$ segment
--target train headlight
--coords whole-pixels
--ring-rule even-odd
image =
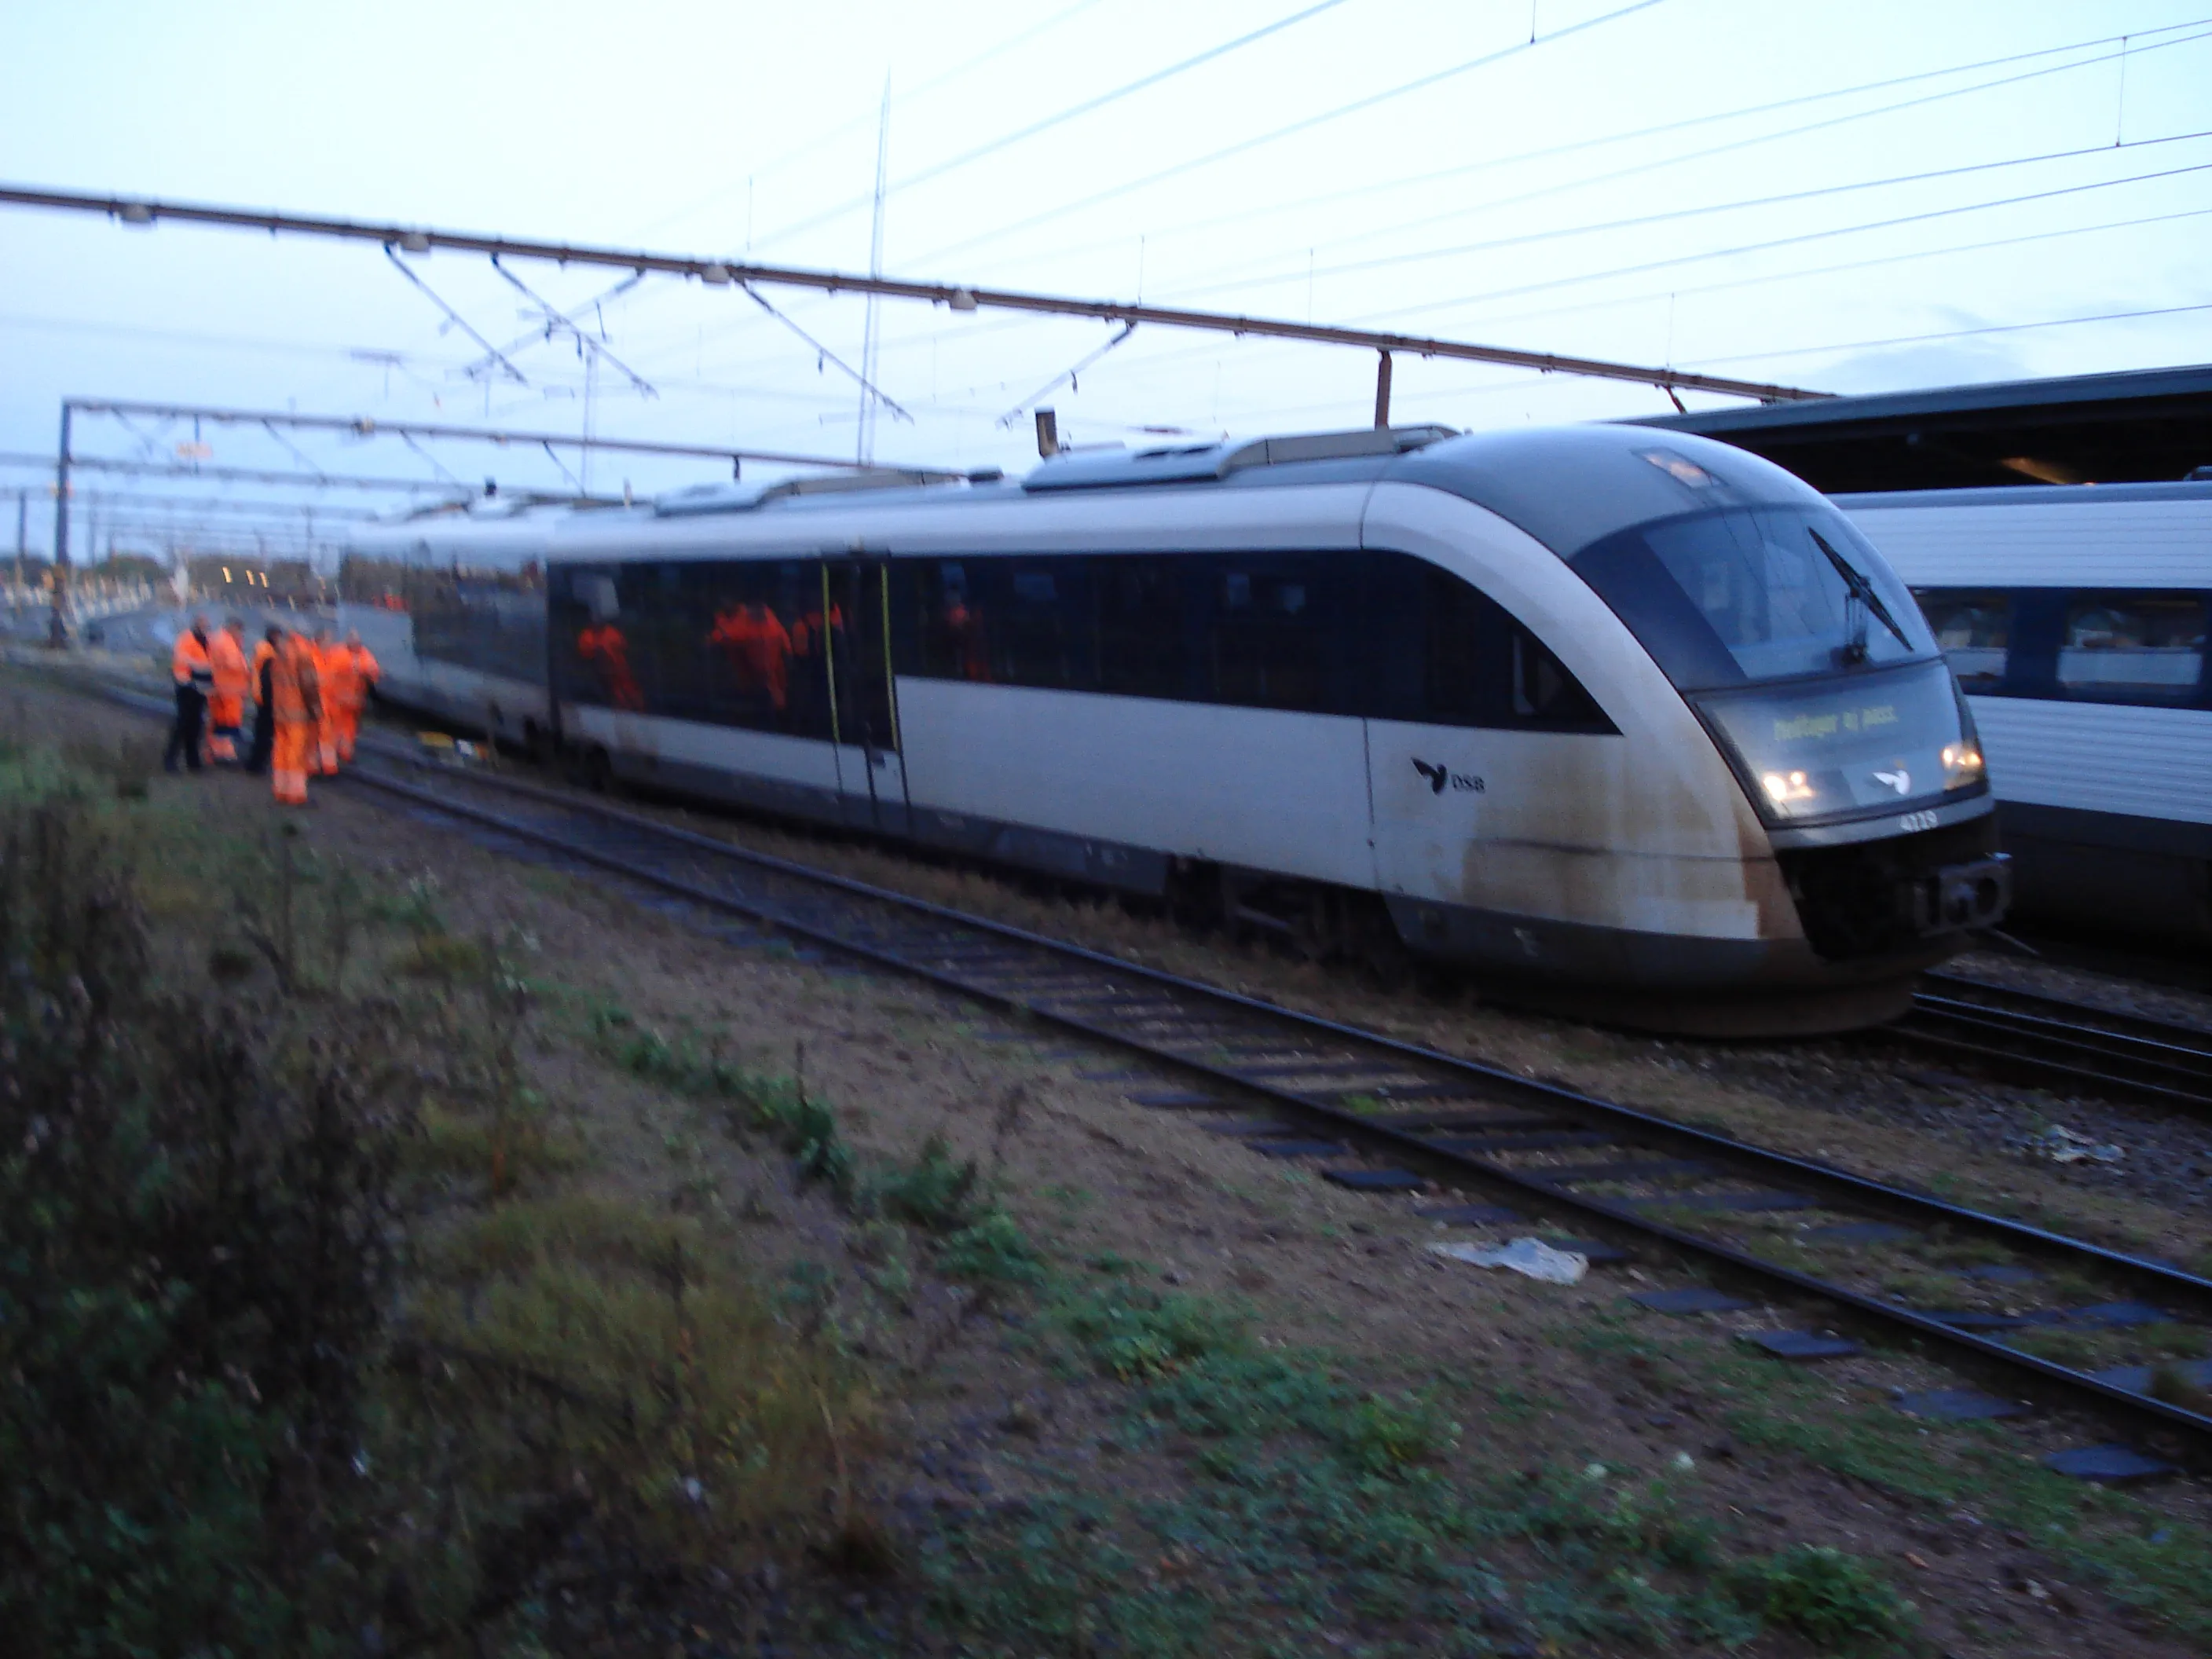
[[[1762,775],[1761,784],[1768,797],[1776,805],[1785,807],[1793,803],[1813,799],[1816,793],[1810,785],[1806,773],[1802,771],[1771,771]]]
[[[1941,752],[1947,789],[1962,787],[1981,781],[1985,775],[1985,763],[1978,746],[1970,741],[1945,744]]]

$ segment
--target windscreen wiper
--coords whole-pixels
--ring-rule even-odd
[[[1909,652],[1912,645],[1864,574],[1837,552],[1816,529],[1808,527],[1809,535],[1846,586],[1848,592],[1877,618]]]

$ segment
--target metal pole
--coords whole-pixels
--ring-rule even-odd
[[[1390,423],[1390,407],[1393,376],[1393,356],[1389,350],[1378,352],[1378,361],[1375,404],[1374,425],[1377,429],[1387,428]]]
[[[67,646],[66,606],[69,564],[69,508],[70,488],[70,436],[73,404],[66,399],[62,404],[57,467],[53,559],[52,569],[52,605],[48,644],[58,648]]]
[[[440,248],[520,259],[668,273],[750,293],[751,285],[779,285],[920,301],[967,313],[989,307],[1106,319],[1493,363],[1535,370],[1717,392],[1766,402],[1802,400],[1833,395],[1797,387],[1437,338],[1215,313],[805,268],[763,265],[720,258],[580,246],[383,223],[0,185],[0,204],[106,215],[133,225],[151,225],[164,219],[387,244],[416,254]]]

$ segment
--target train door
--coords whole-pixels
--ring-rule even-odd
[[[825,560],[822,566],[823,640],[831,688],[832,738],[836,757],[843,822],[854,826],[900,836],[908,833],[908,806],[900,742],[895,685],[890,659],[889,559],[865,556]]]

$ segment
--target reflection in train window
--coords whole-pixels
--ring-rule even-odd
[[[2157,703],[2192,702],[2203,673],[2206,607],[2201,597],[2138,594],[2084,595],[2069,605],[2057,665],[2059,683],[2069,696],[2082,699]]]
[[[1921,590],[1915,592],[1923,615],[1964,690],[1972,693],[1995,693],[2004,681],[2011,627],[2011,596],[2003,593],[1946,590]]]

